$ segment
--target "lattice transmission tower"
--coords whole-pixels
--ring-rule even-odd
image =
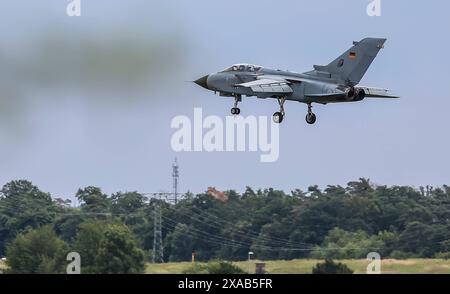
[[[150,199],[158,199],[154,203],[153,217],[154,223],[153,256],[153,263],[164,263],[164,250],[162,230],[162,203],[165,202],[171,204],[177,204],[179,197],[183,198],[185,194],[179,194],[178,190],[179,170],[179,166],[176,158],[172,166],[173,192],[171,193],[166,192],[148,193],[144,193]]]

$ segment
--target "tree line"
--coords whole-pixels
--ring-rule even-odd
[[[450,254],[450,186],[416,188],[405,186],[385,186],[372,184],[368,179],[363,178],[350,182],[346,186],[330,185],[323,189],[312,185],[305,191],[297,189],[288,193],[274,189],[254,190],[248,186],[242,194],[232,191],[226,191],[227,201],[220,201],[205,193],[194,195],[189,193],[175,205],[156,199],[148,199],[144,194],[137,192],[118,192],[107,196],[99,187],[87,187],[79,189],[75,195],[81,205],[72,208],[70,201],[54,197],[25,180],[12,181],[4,185],[0,192],[0,256],[6,256],[11,269],[32,272],[60,272],[65,270],[65,252],[75,251],[80,253],[84,272],[144,272],[146,261],[152,260],[155,209],[160,209],[165,261],[189,261],[194,250],[197,260],[246,260],[250,251],[254,253],[253,258],[268,260],[273,259],[316,258],[324,259],[365,258],[369,252],[378,252],[382,258],[447,258]],[[38,255],[42,258],[32,258]]]

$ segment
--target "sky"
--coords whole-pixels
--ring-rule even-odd
[[[215,1],[155,0],[81,0],[81,17],[69,17],[66,13],[67,0],[6,0],[1,3],[0,82],[0,186],[14,179],[27,179],[54,197],[73,198],[78,188],[92,185],[100,187],[107,193],[136,190],[142,192],[171,191],[171,164],[176,156],[180,165],[180,191],[204,192],[211,185],[220,190],[271,187],[288,191],[313,185],[342,185],[361,177],[370,178],[374,184],[419,186],[450,184],[449,94],[450,66],[449,1],[431,1],[381,0],[381,16],[369,17],[365,11],[370,0],[317,0],[313,1],[287,0],[219,0]],[[170,144],[172,135],[171,120],[178,115],[193,117],[194,107],[201,107],[204,115],[227,116],[233,103],[232,99],[221,97],[187,82],[240,62],[300,72],[311,70],[313,64],[327,64],[351,46],[351,42],[368,36],[388,38],[384,47],[360,84],[391,89],[402,98],[395,100],[367,99],[363,102],[313,106],[318,119],[316,126],[305,124],[306,105],[294,102],[285,103],[286,119],[280,127],[280,157],[275,163],[261,163],[256,152],[174,152]],[[245,98],[240,105],[242,115],[272,115],[278,108],[276,99]]]

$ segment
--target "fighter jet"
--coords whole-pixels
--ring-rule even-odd
[[[306,117],[306,122],[313,125],[316,121],[316,116],[312,110],[312,102],[325,105],[329,103],[352,102],[361,101],[367,98],[400,98],[389,94],[389,90],[362,86],[357,86],[361,80],[378,53],[384,46],[386,39],[378,38],[366,38],[358,42],[354,42],[351,48],[326,66],[314,65],[314,70],[303,73],[297,73],[289,71],[271,69],[249,64],[236,64],[221,71],[204,76],[194,81],[197,85],[226,97],[234,97],[234,106],[231,110],[231,114],[236,115],[241,114],[237,104],[242,101],[242,97],[274,98],[278,100],[280,110],[273,114],[273,121],[280,124],[285,116],[284,103],[288,100],[307,104],[308,110]]]

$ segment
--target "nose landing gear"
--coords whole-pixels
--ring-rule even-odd
[[[240,108],[238,108],[238,102],[241,102],[242,101],[242,97],[241,95],[237,95],[234,97],[235,99],[234,107],[232,108],[231,109],[231,114],[234,115],[239,115],[240,113]]]

